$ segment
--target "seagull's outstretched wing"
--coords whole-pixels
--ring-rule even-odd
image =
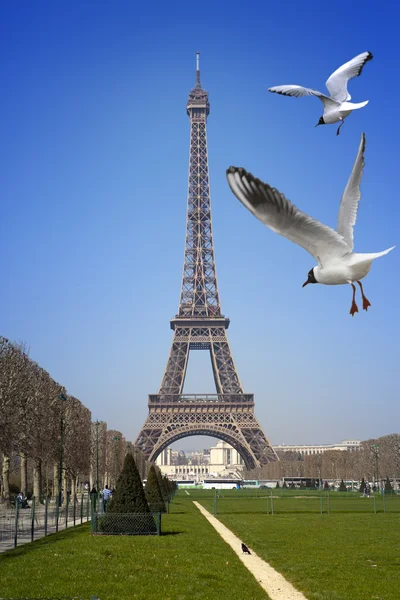
[[[279,94],[284,95],[298,97],[310,96],[314,96],[320,99],[324,105],[325,109],[333,108],[336,107],[339,103],[318,91],[300,86],[296,85],[282,85],[269,88],[268,91]]]
[[[331,261],[341,257],[350,252],[350,249],[338,232],[316,220],[299,210],[276,189],[256,178],[244,169],[231,166],[227,171],[227,180],[232,191],[241,202],[261,221],[272,230],[304,248],[316,259],[321,266],[325,265]]]
[[[354,165],[349,179],[341,199],[339,210],[337,231],[343,237],[345,241],[352,250],[354,246],[353,229],[356,222],[359,202],[361,197],[360,185],[364,164],[364,155],[366,143],[365,133],[362,133],[359,147]]]
[[[347,84],[349,80],[356,76],[360,75],[364,66],[367,61],[372,60],[373,56],[371,52],[365,52],[358,55],[340,67],[332,73],[326,82],[326,86],[332,98],[340,103],[351,100],[351,96],[347,90]]]

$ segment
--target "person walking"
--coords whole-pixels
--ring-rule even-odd
[[[111,496],[111,492],[108,487],[108,485],[105,485],[105,487],[102,492],[103,502],[103,509],[105,513],[107,509],[107,504]]]

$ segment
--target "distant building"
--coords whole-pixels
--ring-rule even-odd
[[[198,451],[187,454],[188,458],[188,464],[173,464],[172,457],[172,453],[168,453],[169,448],[165,450],[156,458],[156,464],[159,466],[162,473],[178,479],[192,479],[201,480],[204,475],[228,476],[234,474],[244,468],[244,461],[236,450],[226,442],[219,440],[215,446],[203,451]]]
[[[219,440],[216,445],[208,449],[193,452],[173,451],[169,448],[165,449],[156,459],[156,463],[164,474],[176,479],[194,479],[200,481],[203,477],[212,475],[219,476],[238,476],[245,466],[243,460],[237,451],[226,442]],[[272,446],[276,452],[293,452],[304,456],[321,454],[329,450],[359,451],[361,442],[357,440],[345,440],[338,444],[304,445],[288,445],[284,444]]]
[[[272,446],[276,452],[293,452],[303,455],[301,456],[310,455],[321,454],[329,450],[352,451],[358,451],[360,448],[361,440],[345,440],[338,444],[305,445],[288,445],[284,444]]]

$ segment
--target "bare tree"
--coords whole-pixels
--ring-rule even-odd
[[[70,482],[71,486],[70,490],[73,498],[76,493],[76,480],[79,473],[88,477],[90,471],[91,449],[91,412],[76,398],[72,396],[68,396],[65,406],[64,447],[64,466],[66,477]]]
[[[106,463],[107,430],[107,424],[103,421],[97,421],[91,423],[91,458],[90,481],[91,486],[95,485],[98,491],[103,487],[105,479]]]
[[[106,473],[105,480],[107,484],[115,486],[118,476],[122,468],[124,459],[126,454],[125,449],[126,440],[120,431],[114,430],[108,430],[106,434]]]
[[[0,337],[0,449],[3,454],[3,467],[2,474],[4,501],[10,503],[9,478],[10,457],[13,452],[23,451],[27,443],[25,434],[26,428],[26,404],[28,400],[30,383],[29,366],[29,358],[22,347],[11,343],[5,338]]]

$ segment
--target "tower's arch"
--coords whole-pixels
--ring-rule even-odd
[[[236,450],[243,460],[247,469],[251,469],[255,467],[254,460],[251,453],[242,443],[237,440],[235,435],[218,430],[213,428],[188,432],[184,430],[172,432],[170,434],[158,447],[154,449],[149,458],[150,461],[155,462],[160,453],[169,446],[180,439],[188,437],[201,435],[212,436],[226,442]]]

